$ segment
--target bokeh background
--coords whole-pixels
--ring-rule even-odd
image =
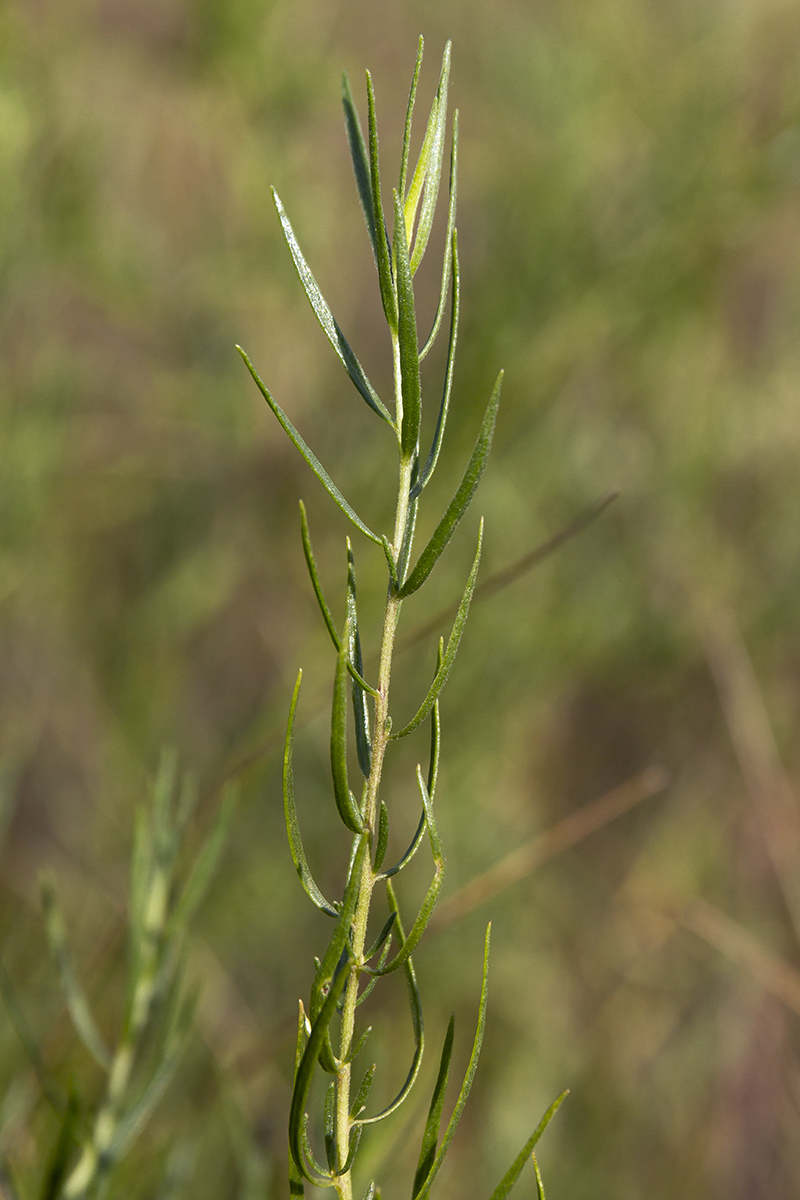
[[[133,819],[164,746],[175,746],[212,813],[224,778],[239,778],[240,802],[226,857],[199,921],[191,966],[204,984],[197,1029],[182,1069],[115,1185],[118,1196],[167,1196],[165,1170],[195,1198],[285,1196],[285,1131],[297,997],[305,994],[327,928],[300,892],[284,840],[277,759],[295,669],[306,668],[296,774],[307,848],[323,888],[333,889],[346,857],[329,794],[324,707],[333,665],[302,562],[296,500],[305,497],[326,589],[340,612],[346,525],[280,432],[233,349],[241,341],[277,397],[372,524],[388,523],[393,466],[387,433],[352,392],[311,315],[281,237],[268,186],[276,184],[325,293],[380,391],[390,385],[374,273],[350,172],[339,102],[339,71],[348,70],[363,113],[362,68],[375,76],[385,175],[393,177],[418,33],[427,39],[419,108],[431,100],[445,39],[454,39],[451,97],[461,112],[460,231],[463,323],[451,430],[424,519],[430,529],[454,489],[499,365],[507,374],[494,454],[475,507],[486,515],[485,577],[503,569],[614,489],[620,498],[557,554],[476,606],[443,704],[444,752],[439,804],[452,895],[507,854],[570,817],[573,844],[429,937],[416,957],[431,1047],[416,1109],[368,1146],[389,1200],[407,1193],[425,1100],[449,1012],[457,1012],[457,1064],[466,1063],[477,1005],[483,925],[494,920],[490,1008],[484,1059],[439,1195],[487,1196],[550,1100],[567,1085],[572,1092],[540,1149],[550,1200],[797,1197],[800,1186],[800,843],[795,795],[800,721],[800,9],[788,0],[520,0],[363,3],[317,0],[5,0],[0,7],[0,698],[4,847],[0,917],[3,963],[48,1067],[93,1097],[101,1079],[71,1033],[41,927],[36,871],[55,868],[87,987],[109,1034],[119,1017],[127,866]],[[6,1012],[0,1018],[0,1140],[23,1193],[32,1196],[55,1126]],[[374,1040],[386,1095],[404,1075],[411,1041],[401,981],[376,1005]],[[408,606],[408,631],[459,595],[474,547],[476,517],[469,515],[427,592]],[[389,772],[398,846],[417,820],[411,746]],[[367,646],[380,622],[383,556],[356,544]],[[433,636],[398,660],[397,704],[410,710],[435,655]],[[622,786],[631,811],[591,832],[581,810]],[[405,893],[409,906],[427,883],[423,854]]]

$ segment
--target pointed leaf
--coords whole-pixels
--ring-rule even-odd
[[[452,239],[453,279],[453,290],[448,355],[442,397],[436,427],[428,457],[418,480],[411,491],[412,499],[419,495],[431,477],[437,464],[448,413],[453,381],[460,301],[460,281],[457,251],[457,236],[454,230]]]
[[[335,1113],[336,1085],[335,1081],[331,1081],[326,1093],[323,1118],[325,1151],[329,1171],[336,1172],[337,1168],[337,1161],[335,1135]]]
[[[483,520],[481,520],[478,545],[476,554],[448,641],[447,647],[427,695],[419,710],[408,724],[396,733],[390,735],[391,739],[396,740],[406,736],[418,727],[428,714],[436,701],[446,681],[455,658],[466,621],[474,589],[480,562],[483,531]]]
[[[412,274],[416,272],[424,255],[433,221],[437,200],[442,167],[446,131],[447,111],[447,95],[449,79],[451,44],[448,40],[445,48],[435,104],[436,117],[425,174],[424,192],[416,238],[411,256],[411,268]]]
[[[310,537],[305,506],[302,500],[299,501],[301,520],[301,533],[304,555],[316,598],[327,629],[337,653],[341,647],[341,642],[328,606],[325,600],[317,570]]]
[[[377,249],[376,230],[371,188],[369,160],[360,122],[353,99],[347,75],[343,72],[342,81],[342,101],[344,109],[346,130],[359,198],[373,250],[373,254],[377,263]]]
[[[384,860],[388,843],[389,826],[388,823],[388,811],[384,802],[381,798],[379,812],[375,855],[373,863],[373,871],[378,872]]]
[[[315,1021],[323,1005],[331,980],[338,969],[342,955],[347,953],[352,921],[360,892],[363,859],[367,846],[366,838],[360,837],[356,839],[357,849],[353,869],[345,891],[335,930],[316,973],[311,992],[309,1014],[311,1021]]]
[[[356,1119],[359,1125],[376,1124],[398,1109],[409,1094],[418,1074],[424,1050],[424,1030],[421,1003],[414,970],[411,958],[407,957],[403,964],[409,996],[415,1044],[413,1059],[406,1079],[400,1090],[392,1102],[384,1109],[373,1117]],[[396,898],[390,883],[387,880],[387,891],[390,907],[396,915],[395,927],[401,952],[405,942],[405,938]]]
[[[357,1118],[364,1109],[372,1086],[376,1069],[376,1065],[372,1064],[367,1070],[361,1083],[351,1106],[350,1115],[351,1119]]]
[[[441,1123],[442,1113],[452,1054],[454,1034],[454,1016],[450,1016],[441,1056],[439,1069],[424,1130],[420,1155],[412,1192],[412,1200],[414,1200],[430,1172],[435,1156]]]
[[[349,954],[346,950],[342,955],[339,967],[332,980],[329,992],[314,1023],[296,1072],[289,1119],[289,1139],[292,1158],[299,1172],[310,1182],[320,1186],[307,1168],[302,1149],[305,1109],[317,1059],[335,1013],[338,1002],[349,975]]]
[[[74,1027],[85,1047],[105,1072],[110,1071],[111,1057],[92,1015],[88,1000],[76,972],[67,944],[65,922],[58,902],[53,879],[49,874],[43,874],[40,880],[41,897],[44,908],[48,941],[58,972],[67,1005]]]
[[[432,805],[434,800],[438,773],[441,739],[441,729],[439,703],[438,698],[433,705],[431,715],[431,737],[428,778],[427,783],[428,794]],[[441,670],[444,659],[444,649],[443,638],[439,638],[437,657],[437,674]]]
[[[466,1073],[454,1109],[447,1126],[442,1141],[427,1177],[415,1193],[415,1200],[425,1200],[429,1194],[432,1183],[441,1166],[466,1104],[477,1067],[485,1026],[488,978],[488,971],[491,924],[486,930],[482,983],[477,1026],[472,1049]]]
[[[354,385],[368,405],[389,424],[393,426],[392,418],[367,378],[355,354],[332,314],[303,255],[277,192],[273,188],[273,196],[286,241],[291,253],[297,272],[313,310],[320,325]]]
[[[407,961],[419,942],[430,919],[443,883],[445,864],[443,850],[433,810],[422,775],[420,767],[417,765],[417,779],[423,802],[432,855],[435,867],[435,873],[417,917],[408,935],[404,940],[395,957],[388,965],[376,968],[365,967],[366,972],[382,976],[390,974]]]
[[[401,871],[411,860],[416,853],[422,840],[426,826],[426,817],[424,809],[413,838],[406,851],[394,867],[376,877],[376,881],[393,877]]]
[[[491,1200],[505,1200],[516,1182],[527,1160],[532,1156],[535,1147],[547,1126],[567,1095],[569,1090],[565,1090],[548,1108],[537,1127],[522,1148],[509,1169],[492,1194]],[[537,1186],[541,1192],[541,1178],[539,1174],[537,1165]]]
[[[401,161],[401,167],[398,188],[399,196],[403,198],[405,193],[410,147],[410,141],[414,106],[418,81],[423,57],[424,40],[421,35],[419,38],[417,56],[407,105]]]
[[[353,664],[360,679],[363,671],[363,667],[356,599],[356,580],[354,559],[350,539],[347,538],[348,575],[347,580],[347,600],[346,604],[348,641],[347,649],[348,661]],[[369,777],[371,766],[371,745],[369,725],[369,717],[364,689],[354,678],[352,684],[352,696],[354,716],[356,745],[358,760],[361,771],[365,778]]]
[[[503,375],[501,371],[495,384],[479,433],[477,440],[460,486],[419,559],[411,574],[401,587],[398,594],[403,598],[409,596],[424,583],[450,539],[472,500],[486,466],[495,426]]]
[[[374,91],[370,74],[368,70],[366,74],[368,105],[370,175],[374,221],[376,232],[376,241],[375,245],[382,303],[386,319],[392,334],[397,332],[398,317],[392,259],[383,210],[380,176],[377,126]]]
[[[445,311],[449,286],[452,255],[452,241],[455,228],[457,201],[457,162],[458,140],[458,110],[454,114],[451,153],[449,188],[448,218],[445,238],[440,295],[436,313],[430,333],[420,353],[420,360],[424,359],[436,339]]]
[[[363,832],[362,818],[349,787],[346,758],[347,752],[347,637],[343,641],[337,660],[333,693],[330,749],[334,796],[341,820],[348,829],[355,833]]]
[[[413,285],[409,259],[405,222],[399,196],[394,192],[395,214],[394,245],[398,311],[398,333],[402,404],[401,449],[406,459],[412,458],[417,450],[421,416],[421,394],[420,371]]]
[[[378,545],[382,545],[382,539],[372,532],[351,507],[287,416],[271,395],[242,347],[237,345],[236,348],[242,357],[256,384],[282,427],[319,480],[340,508],[368,539]]]
[[[338,916],[336,909],[324,897],[315,882],[309,868],[305,854],[295,805],[292,758],[293,754],[293,737],[296,712],[302,678],[302,669],[298,675],[291,702],[284,751],[283,774],[283,792],[285,819],[291,855],[297,874],[306,893],[312,901],[321,911],[334,918]]]
[[[388,938],[396,919],[396,913],[390,913],[381,930],[370,948],[364,954],[364,961],[367,962],[380,950]]]

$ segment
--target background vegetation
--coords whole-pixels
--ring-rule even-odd
[[[133,817],[165,743],[200,780],[202,824],[212,818],[222,781],[237,770],[242,793],[226,857],[202,914],[190,967],[203,986],[197,1031],[180,1072],[120,1178],[120,1195],[213,1197],[285,1195],[285,1132],[297,996],[305,994],[324,919],[301,903],[282,828],[277,751],[296,667],[326,700],[331,666],[301,556],[296,497],[306,498],[322,572],[340,573],[345,524],[279,432],[232,347],[245,344],[277,397],[366,516],[388,520],[382,433],[346,388],[295,279],[267,187],[276,184],[323,289],[377,386],[388,378],[373,269],[352,182],[338,101],[340,69],[348,69],[360,104],[363,66],[374,72],[387,163],[397,161],[406,89],[419,31],[429,46],[419,104],[429,101],[444,40],[454,38],[452,101],[460,107],[462,331],[448,459],[432,484],[447,502],[499,365],[507,370],[500,421],[479,507],[486,515],[485,578],[548,537],[612,488],[622,495],[578,540],[474,609],[442,713],[447,747],[438,794],[451,893],[535,836],[622,784],[640,805],[586,837],[578,817],[571,846],[422,943],[417,966],[433,1044],[456,1009],[466,1060],[486,917],[496,922],[485,1057],[439,1195],[487,1195],[544,1107],[566,1085],[573,1090],[540,1149],[550,1200],[795,1197],[800,1187],[800,839],[795,795],[800,719],[800,415],[800,10],[788,0],[578,0],[351,3],[318,0],[8,0],[0,6],[0,714],[5,830],[0,919],[4,971],[22,1002],[43,1060],[59,1079],[102,1080],[72,1034],[43,932],[35,874],[44,863],[55,868],[86,984],[109,1030],[118,1018],[124,945],[122,915]],[[21,1180],[36,1178],[55,1123],[6,1014],[0,1020],[0,1141]],[[298,793],[310,856],[331,840],[324,715],[302,729]],[[454,598],[475,547],[466,527],[455,538],[420,620]],[[362,622],[379,621],[382,555],[359,561]],[[385,1044],[409,1040],[401,984]],[[405,1129],[373,1153],[404,1155]],[[420,651],[419,681],[429,678],[434,639]],[[664,767],[670,785],[656,792],[649,767]],[[416,821],[412,787],[394,800]]]

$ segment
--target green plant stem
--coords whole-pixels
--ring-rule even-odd
[[[384,759],[391,729],[388,710],[390,680],[395,639],[402,601],[390,586],[385,607],[379,664],[378,686],[374,704],[374,732],[371,761],[363,814],[364,827],[371,851],[363,857],[362,875],[353,923],[352,962],[344,996],[340,1034],[339,1071],[337,1077],[335,1122],[335,1137],[339,1168],[347,1161],[353,1119],[350,1112],[351,1065],[348,1059],[352,1047],[360,976],[363,965],[372,895],[377,875],[371,862],[378,810],[378,796]],[[401,456],[393,548],[395,559],[399,558],[408,516],[413,458]],[[349,1169],[335,1182],[339,1200],[352,1200],[352,1177]],[[398,429],[402,420],[399,365],[395,372],[396,413]],[[395,364],[399,364],[399,350],[396,336],[393,340]]]

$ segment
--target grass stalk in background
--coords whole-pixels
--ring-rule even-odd
[[[437,312],[429,335],[419,342],[414,280],[428,247],[445,161],[450,50],[448,43],[417,163],[411,168],[410,151],[413,111],[422,58],[421,38],[408,104],[398,182],[389,205],[381,187],[375,95],[367,72],[368,124],[365,138],[346,78],[343,87],[345,122],[358,193],[376,266],[379,296],[391,341],[394,396],[390,407],[377,393],[325,301],[277,193],[275,203],[289,250],[313,311],[358,394],[387,427],[398,457],[398,484],[392,535],[376,534],[352,506],[265,385],[245,351],[241,355],[272,412],[325,489],[358,530],[385,555],[389,576],[375,680],[365,679],[356,595],[355,557],[348,538],[346,552],[345,620],[341,630],[335,625],[316,566],[305,510],[301,502],[302,543],[312,585],[332,644],[335,658],[330,747],[333,800],[351,840],[349,868],[338,900],[327,900],[314,880],[305,855],[295,807],[292,744],[303,672],[297,675],[286,734],[283,776],[285,816],[293,861],[308,898],[334,922],[330,943],[318,962],[307,1007],[300,1004],[295,1077],[289,1119],[290,1193],[303,1196],[306,1184],[335,1190],[341,1200],[353,1200],[360,1139],[366,1128],[391,1116],[405,1102],[417,1078],[425,1046],[422,1007],[412,956],[429,923],[442,887],[445,859],[435,817],[440,745],[439,697],[453,665],[476,586],[483,534],[481,521],[474,559],[446,644],[441,638],[432,681],[414,716],[404,723],[395,720],[389,706],[395,646],[402,607],[426,582],[473,499],[487,463],[499,405],[502,371],[496,378],[471,456],[451,501],[421,552],[415,549],[417,510],[438,462],[450,408],[459,322],[460,284],[456,214],[458,143],[457,113],[452,122],[446,234]],[[376,1113],[368,1105],[375,1064],[354,1074],[370,1032],[359,1030],[358,1006],[377,982],[399,969],[405,974],[415,1046],[405,1081],[393,1101]],[[453,1046],[453,1024],[448,1028],[411,1191],[412,1200],[425,1200],[438,1173],[469,1094],[480,1053],[486,1012],[489,933],[487,928],[477,1033],[452,1115],[442,1131],[444,1098]],[[415,771],[421,809],[418,829],[404,856],[387,870],[385,862],[391,816],[380,792],[384,769],[392,744],[427,723],[431,731],[428,765]],[[429,449],[421,446],[423,395],[420,366],[449,314],[448,350],[435,427]],[[394,882],[427,839],[434,872],[421,908],[408,926],[402,918]],[[547,1112],[492,1195],[492,1200],[507,1196],[563,1096]],[[309,1121],[309,1099],[316,1076],[328,1079],[320,1121]],[[379,892],[386,894],[386,917],[377,933],[369,934]],[[351,725],[361,782],[357,785],[350,770]],[[376,1181],[366,1185],[365,1200],[381,1194]],[[325,1154],[311,1147],[319,1125]],[[534,1157],[538,1192],[544,1192]]]

